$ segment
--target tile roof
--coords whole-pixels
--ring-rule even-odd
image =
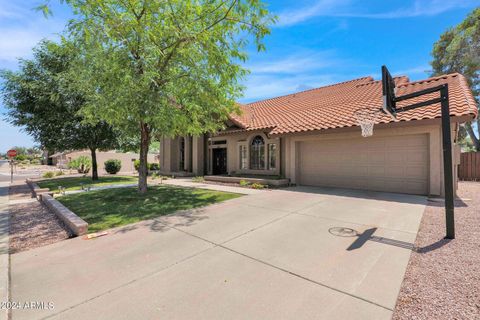
[[[270,130],[270,134],[281,134],[357,126],[354,116],[354,111],[360,108],[382,106],[382,90],[381,81],[375,81],[371,76],[357,79],[261,101],[240,105],[241,115],[231,115],[231,119],[239,129],[235,130],[229,129],[222,133],[241,131],[262,130]],[[395,78],[398,96],[447,83],[449,87],[450,111],[451,116],[467,116],[476,117],[478,112],[475,101],[464,76],[457,73],[411,82],[404,76]],[[434,104],[429,106],[399,113],[396,121],[408,121],[439,118],[441,114],[440,104]],[[434,93],[425,96],[397,103],[397,108],[410,104],[438,97],[438,93]],[[376,123],[389,123],[395,121],[382,112]]]

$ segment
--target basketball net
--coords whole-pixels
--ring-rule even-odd
[[[380,110],[375,108],[361,108],[363,109],[359,109],[354,112],[354,117],[355,117],[358,124],[361,128],[363,137],[368,137],[373,135],[373,131],[374,125],[380,113]]]

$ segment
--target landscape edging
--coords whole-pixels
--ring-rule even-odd
[[[50,195],[46,193],[41,194],[41,200],[58,218],[64,222],[67,227],[71,230],[73,234],[77,236],[86,234],[88,230],[88,223],[81,218]]]
[[[26,182],[32,191],[33,196],[39,200],[41,200],[41,196],[44,194],[48,194],[53,196],[53,192],[52,191],[51,193],[49,188],[40,188],[37,183],[30,179],[26,179]]]

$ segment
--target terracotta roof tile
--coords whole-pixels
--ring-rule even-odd
[[[269,129],[271,134],[279,134],[336,128],[356,126],[357,124],[353,115],[356,109],[368,107],[382,107],[382,94],[381,81],[376,81],[371,77],[365,77],[345,82],[243,105],[239,105],[242,114],[230,116],[232,120],[242,131]],[[447,83],[449,86],[450,112],[452,116],[467,116],[477,117],[477,109],[476,104],[465,78],[460,74],[455,73],[419,81],[412,82],[405,76],[395,78],[398,96]],[[396,121],[407,121],[437,118],[441,116],[440,103],[399,113]],[[398,103],[397,107],[427,100],[438,96],[436,93]],[[395,122],[390,116],[382,113],[377,122],[382,123]]]

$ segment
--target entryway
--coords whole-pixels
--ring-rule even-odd
[[[216,148],[212,150],[212,171],[213,175],[217,175],[226,174],[227,172],[227,149],[225,148]]]

